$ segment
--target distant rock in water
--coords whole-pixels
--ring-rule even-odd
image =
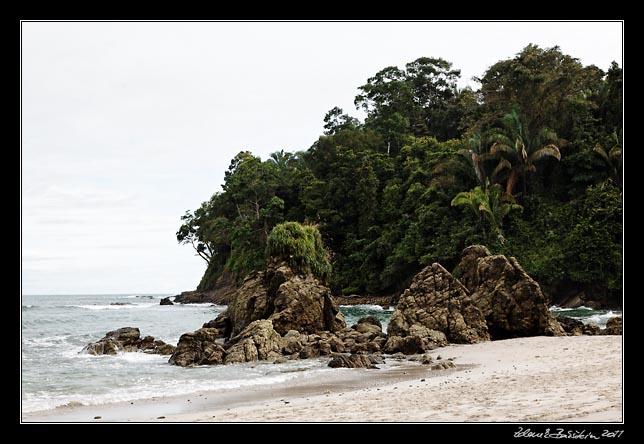
[[[125,327],[107,333],[104,337],[97,341],[89,344],[81,351],[93,355],[114,355],[120,352],[133,352],[142,351],[146,353],[166,355],[171,355],[174,351],[175,347],[160,340],[155,340],[152,336],[140,337],[140,332],[138,328]]]
[[[174,304],[170,299],[169,297],[165,297],[160,300],[160,305],[174,305]]]
[[[465,248],[455,274],[471,294],[471,299],[484,315],[491,339],[501,339],[542,335],[551,336],[559,336],[564,334],[564,330],[551,313],[538,283],[526,273],[514,257],[507,258],[503,255],[492,255],[487,248],[481,245],[476,245]]]
[[[475,343],[490,339],[484,316],[474,303],[468,291],[463,285],[437,262],[424,269],[415,276],[409,288],[403,293],[388,325],[390,352],[400,351],[406,354],[423,353],[422,348],[431,348],[430,343],[439,341],[438,345],[444,345],[436,332],[440,332],[446,340],[455,343]],[[391,343],[393,336],[406,337],[414,336],[423,341],[424,345],[410,348],[411,344],[400,345]]]

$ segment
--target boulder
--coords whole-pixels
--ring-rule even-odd
[[[418,336],[409,336],[403,337],[394,335],[389,337],[384,345],[384,352],[388,354],[402,353],[408,355],[424,353],[426,349],[422,338]]]
[[[414,326],[423,327],[423,332],[433,331],[442,332],[448,341],[456,343],[474,343],[489,340],[488,330],[482,313],[473,302],[468,290],[463,285],[438,263],[434,263],[424,269],[415,276],[410,286],[402,295],[388,325],[388,333],[393,336],[407,337],[412,335],[411,330]],[[420,350],[414,353],[420,353],[425,350]],[[398,349],[393,346],[389,349]]]
[[[160,305],[174,305],[174,304],[170,299],[169,297],[165,297],[160,300]]]
[[[357,322],[358,326],[360,324],[368,324],[376,326],[382,331],[382,325],[379,319],[372,315],[371,315],[364,317],[360,318]]]
[[[571,335],[580,335],[584,324],[580,321],[576,319],[566,316],[558,316],[554,318],[559,322],[559,323],[565,332]]]
[[[222,363],[225,351],[221,344],[216,342],[221,336],[219,330],[215,328],[202,328],[197,331],[183,334],[180,338],[175,351],[170,358],[168,363],[184,367],[199,365],[213,365]]]
[[[342,367],[347,368],[361,368],[378,369],[377,364],[384,363],[384,360],[380,357],[376,355],[352,354],[348,354],[334,353],[328,365],[329,367],[336,368]]]
[[[346,326],[343,316],[329,289],[310,274],[295,273],[285,261],[270,261],[264,273],[254,273],[248,276],[233,296],[228,306],[227,314],[231,321],[232,335],[237,335],[248,325],[256,320],[265,319],[272,320],[273,329],[283,336],[290,330],[296,330],[302,333],[314,333],[322,331],[338,331]]]
[[[260,360],[274,360],[280,357],[284,344],[284,340],[274,329],[272,321],[263,319],[252,322],[247,326],[236,336],[230,339],[231,346],[227,349],[224,364],[239,363]]]
[[[124,327],[122,328],[108,332],[103,338],[93,343],[88,344],[82,351],[82,352],[94,355],[114,355],[120,352],[133,352],[142,351],[146,353],[166,355],[173,353],[175,347],[160,340],[156,340],[151,336],[147,336],[141,339],[139,328]]]
[[[605,329],[601,331],[601,335],[622,335],[622,317],[614,317],[608,319]]]
[[[230,320],[225,311],[220,313],[216,318],[207,322],[202,325],[202,328],[213,328],[219,330],[219,337],[229,337],[232,330],[232,326]]]
[[[544,335],[551,336],[564,335],[564,330],[549,311],[546,299],[539,286],[523,269],[514,257],[507,258],[503,255],[492,255],[487,248],[481,245],[475,245],[465,248],[455,274],[470,293],[472,301],[484,316],[490,337],[494,339]]]

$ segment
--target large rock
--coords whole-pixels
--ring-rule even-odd
[[[605,329],[601,331],[601,335],[622,335],[622,317],[614,317],[609,319],[608,320]]]
[[[468,291],[463,285],[438,263],[434,263],[424,269],[415,276],[409,288],[402,294],[388,326],[388,333],[392,336],[406,337],[411,336],[429,336],[432,331],[442,332],[448,341],[456,343],[474,343],[489,340],[488,330],[483,315],[473,302]],[[419,333],[412,334],[411,329],[415,327]],[[392,350],[398,348],[391,346]]]
[[[279,333],[274,330],[272,321],[268,320],[257,320],[249,324],[241,333],[230,340],[233,345],[228,348],[224,360],[224,364],[240,363],[258,360],[274,360],[281,357],[282,350],[285,342]]]
[[[152,336],[140,337],[140,329],[131,327],[125,327],[109,332],[102,338],[94,343],[89,344],[81,351],[93,355],[114,355],[120,352],[133,352],[142,351],[146,353],[166,355],[173,353],[175,347],[160,340],[155,340]]]
[[[170,299],[169,297],[165,297],[160,300],[160,305],[174,305],[174,304]]]
[[[379,368],[375,365],[384,363],[382,357],[375,355],[353,354],[346,354],[336,353],[332,355],[332,359],[327,366],[334,368],[344,367],[345,368],[360,368],[377,369]]]
[[[563,335],[564,331],[548,309],[547,302],[539,286],[523,269],[514,257],[507,258],[503,255],[492,255],[486,247],[478,245],[465,248],[455,274],[471,294],[471,299],[484,315],[490,335],[493,339],[546,335],[551,336]]]
[[[188,366],[222,364],[225,352],[223,346],[215,341],[221,337],[220,331],[215,328],[202,328],[197,331],[183,334],[180,338],[175,351],[170,358],[168,363],[184,367]]]
[[[231,319],[232,335],[237,335],[253,321],[264,319],[272,320],[274,330],[284,336],[289,330],[296,330],[302,333],[314,333],[322,331],[338,331],[346,326],[343,316],[328,287],[324,286],[310,274],[297,274],[284,262],[271,262],[264,273],[254,273],[248,276],[232,298],[228,306],[227,316]]]

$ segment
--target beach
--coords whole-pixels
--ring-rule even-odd
[[[469,345],[452,345],[430,351],[435,363],[452,359],[455,369],[432,370],[431,366],[403,361],[382,369],[337,369],[332,378],[327,374],[300,380],[289,380],[274,384],[210,391],[170,397],[159,397],[143,400],[87,406],[79,405],[65,406],[40,412],[22,413],[23,422],[337,422],[623,422],[622,336],[582,336],[548,337],[541,336],[486,342]]]

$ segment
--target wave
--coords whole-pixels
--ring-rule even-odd
[[[201,380],[180,378],[167,380],[154,380],[147,376],[141,377],[141,383],[132,387],[121,387],[113,389],[106,393],[83,394],[79,393],[71,394],[63,394],[39,392],[25,393],[22,400],[22,411],[26,413],[53,409],[66,406],[93,405],[100,405],[110,403],[143,400],[160,397],[183,395],[189,395],[205,391],[228,390],[244,387],[274,384],[278,385],[290,380],[309,377],[322,372],[334,371],[334,369],[322,368],[315,369],[309,367],[300,372],[286,372],[282,371],[276,375],[261,375],[248,379],[219,380],[215,378],[210,378]],[[238,373],[245,364],[225,366]]]
[[[380,305],[372,304],[360,304],[356,305],[340,305],[340,307],[347,309],[358,309],[372,311],[394,311],[395,307],[391,307],[385,308]]]
[[[554,305],[549,308],[551,312],[561,312],[577,310],[585,310],[592,311],[593,309],[589,307],[583,306],[581,306],[574,308],[561,307]]]
[[[155,303],[126,304],[122,304],[118,303],[116,304],[107,304],[85,305],[73,305],[69,306],[72,307],[90,310],[109,310],[132,309],[149,308],[159,305]]]

